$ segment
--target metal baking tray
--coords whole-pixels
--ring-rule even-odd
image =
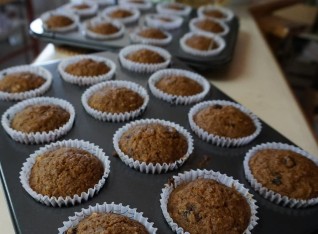
[[[116,51],[128,45],[133,44],[130,40],[129,33],[137,27],[145,24],[144,16],[148,13],[155,13],[154,9],[147,11],[141,11],[141,17],[137,23],[126,25],[126,30],[123,36],[117,39],[109,40],[96,40],[86,37],[79,29],[69,32],[64,33],[48,32],[43,29],[41,19],[34,20],[30,25],[30,29],[29,31],[32,36],[39,39],[61,45],[67,45],[91,49],[99,51],[103,50]],[[232,59],[236,43],[239,30],[239,21],[237,17],[235,17],[228,23],[227,23],[230,29],[229,33],[223,37],[226,42],[226,48],[220,53],[218,55],[205,57],[195,56],[186,53],[179,47],[179,40],[185,33],[189,32],[189,28],[188,24],[190,19],[196,17],[196,13],[193,9],[189,17],[185,17],[181,28],[176,30],[170,31],[173,37],[172,42],[168,45],[163,47],[167,49],[172,55],[177,57],[193,67],[201,70],[216,69],[222,68],[229,63]]]
[[[29,155],[43,145],[27,145],[15,142],[6,134],[2,127],[0,131],[0,144],[1,178],[5,186],[5,192],[17,233],[48,234],[57,232],[57,228],[61,227],[63,221],[65,221],[77,211],[97,203],[111,202],[127,204],[140,211],[153,222],[158,229],[159,234],[166,234],[173,233],[163,217],[160,207],[159,201],[161,190],[170,177],[184,171],[200,168],[210,169],[224,173],[237,179],[247,187],[257,200],[259,223],[252,232],[256,234],[280,233],[299,234],[317,233],[318,225],[317,221],[318,213],[318,206],[301,209],[284,208],[268,201],[252,190],[244,176],[243,167],[243,159],[246,152],[252,147],[260,143],[277,141],[288,143],[292,143],[263,122],[262,133],[251,143],[245,146],[237,148],[223,148],[212,145],[201,140],[191,131],[188,123],[187,114],[191,106],[176,106],[160,100],[152,96],[147,86],[149,74],[137,74],[126,70],[121,67],[116,54],[106,52],[98,54],[113,60],[117,65],[115,80],[127,80],[135,82],[148,89],[150,97],[149,105],[144,114],[139,118],[156,118],[168,120],[178,123],[186,128],[192,135],[194,139],[194,152],[180,169],[164,174],[145,174],[128,167],[117,157],[112,156],[114,150],[112,142],[112,138],[115,131],[126,123],[112,123],[99,121],[87,114],[81,104],[80,97],[86,88],[70,84],[63,81],[57,72],[57,62],[42,65],[53,73],[53,85],[46,95],[65,99],[74,105],[76,112],[75,124],[72,129],[63,139],[82,139],[93,143],[101,147],[110,158],[111,163],[110,174],[104,186],[97,195],[88,201],[75,206],[59,208],[49,207],[35,201],[22,187],[19,180],[19,173],[23,163]],[[212,85],[211,90],[206,99],[219,99],[232,100]],[[190,69],[177,59],[173,59],[171,67]],[[1,114],[15,102],[0,102],[0,108]]]

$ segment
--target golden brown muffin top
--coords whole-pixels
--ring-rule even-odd
[[[19,112],[14,116],[11,122],[11,128],[26,133],[44,132],[48,132],[53,130],[58,129],[64,125],[68,122],[70,117],[70,113],[64,109],[58,106],[54,105],[32,105],[27,107]]]
[[[249,161],[249,166],[253,175],[262,186],[274,191],[275,192],[288,197],[298,199],[309,199],[318,197],[318,166],[311,160],[299,154],[289,150],[266,149],[258,151]]]
[[[102,24],[98,24],[94,26],[92,26],[92,25],[88,27],[89,29],[90,30],[96,33],[106,35],[113,34],[119,31],[119,28],[118,28],[111,23],[100,23]]]
[[[171,3],[164,6],[166,7],[166,8],[178,11],[180,11],[184,10],[184,7],[181,5],[173,3]]]
[[[144,226],[140,223],[125,216],[117,214],[111,213],[94,213],[80,221],[76,227],[67,230],[66,234],[100,234],[102,233],[107,234],[148,234],[148,232]]]
[[[4,76],[0,81],[0,91],[10,93],[17,93],[24,92],[36,89],[43,85],[44,84],[46,80],[42,77],[33,73],[27,72],[18,72],[16,73],[12,73]]]
[[[126,18],[132,16],[133,14],[132,12],[127,10],[122,9],[119,9],[115,10],[110,13],[109,14],[110,17],[113,18]]]
[[[148,49],[139,49],[139,50],[132,52],[126,56],[126,60],[127,59],[137,63],[154,64],[161,63],[165,62],[165,59],[158,53]]]
[[[120,87],[105,87],[95,92],[88,100],[88,105],[95,109],[103,112],[116,113],[123,113],[133,111],[141,107],[144,101],[142,97],[137,93],[128,88]]]
[[[184,42],[188,45],[188,46],[198,50],[205,51],[216,49],[218,46],[218,44],[211,38],[205,36],[197,35],[193,35]]]
[[[48,28],[51,29],[63,27],[69,26],[69,25],[73,24],[73,20],[68,17],[61,15],[51,15],[47,21],[45,22]]]
[[[135,160],[148,163],[171,163],[183,157],[186,153],[188,148],[188,144],[186,138],[175,129],[176,128],[166,126],[159,124],[140,124],[129,129],[123,134],[119,140],[119,148],[127,155]]]
[[[211,32],[214,33],[220,33],[224,31],[223,27],[220,24],[220,23],[212,21],[212,20],[207,19],[203,19],[203,20],[198,21],[195,25],[199,28],[205,31]]]
[[[90,8],[91,7],[87,4],[83,3],[84,4],[77,4],[73,6],[73,8],[78,10],[82,10]]]
[[[249,116],[238,109],[232,106],[227,106],[216,105],[210,106],[205,108],[201,110],[196,114],[194,116],[194,122],[201,128],[206,131],[210,134],[226,137],[233,138],[240,138],[248,136],[253,134],[257,130],[252,120]]]
[[[204,11],[204,15],[211,17],[221,19],[223,19],[227,16],[224,13],[219,10],[215,9],[209,9],[211,10],[206,10]]]
[[[170,75],[172,76],[167,76],[159,80],[155,85],[156,87],[165,93],[172,94],[170,95],[185,96],[190,96],[195,95],[203,91],[203,87],[197,82],[185,76],[184,76]]]
[[[168,202],[168,211],[173,220],[186,231],[190,232],[191,234],[214,233],[223,233],[240,234],[244,232],[248,226],[251,215],[251,210],[245,198],[233,188],[228,187],[211,179],[195,179],[197,180],[182,184],[175,188],[170,195]]]
[[[83,59],[75,63],[68,65],[65,69],[66,72],[75,76],[81,77],[89,77],[102,75],[107,74],[110,70],[110,69],[104,62],[100,62],[90,59]]]
[[[83,192],[87,192],[89,188],[93,188],[103,176],[104,170],[102,162],[96,157],[91,154],[87,151],[76,148],[63,147],[44,153],[36,158],[36,161],[31,170],[29,182],[31,188],[38,193],[43,195],[59,197],[73,196],[77,194],[79,195]]]
[[[154,28],[149,28],[141,30],[138,34],[143,37],[147,38],[158,39],[163,39],[167,38],[167,36],[162,30]]]

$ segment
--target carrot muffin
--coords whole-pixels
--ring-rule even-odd
[[[0,91],[10,93],[17,93],[24,92],[36,89],[43,85],[44,84],[46,80],[42,77],[36,74],[29,72],[19,72],[15,73],[12,73],[4,76],[4,78],[0,80]]]
[[[69,26],[75,22],[70,18],[66,16],[62,15],[51,15],[45,22],[48,29],[51,29],[64,27]]]
[[[71,234],[100,233],[123,234],[129,234],[133,233],[144,234],[148,234],[148,232],[144,226],[140,223],[125,216],[117,214],[111,213],[92,213],[92,214],[80,221],[76,227],[71,228],[66,231],[66,234]]]
[[[96,33],[106,35],[117,33],[120,29],[115,26],[111,23],[109,23],[105,22],[105,23],[98,24],[93,26],[92,25],[88,27],[88,29]]]
[[[83,192],[87,192],[89,188],[93,188],[99,181],[102,178],[104,170],[102,162],[96,157],[91,154],[87,151],[77,148],[62,147],[60,148],[46,152],[38,156],[31,170],[29,182],[31,188],[38,193],[43,195],[59,197],[73,196],[77,194],[79,195]]]
[[[133,14],[132,12],[124,9],[118,9],[116,10],[115,10],[111,12],[110,12],[108,16],[112,18],[119,19],[131,17]]]
[[[79,77],[92,77],[106,74],[107,73],[111,70],[110,69],[104,62],[99,62],[92,59],[83,59],[78,62],[68,65],[65,69],[66,72],[72,75]]]
[[[70,113],[62,108],[58,106],[54,105],[31,105],[16,114],[13,118],[11,122],[11,128],[26,133],[44,132],[48,132],[57,129],[61,127],[69,121],[70,117]]]
[[[203,51],[207,51],[212,50],[218,48],[218,44],[211,38],[201,35],[193,35],[185,41],[186,45],[197,50]]]
[[[148,28],[144,29],[140,31],[139,31],[138,35],[145,38],[154,39],[166,39],[167,37],[167,36],[162,30],[155,28]]]
[[[183,157],[187,153],[188,147],[187,139],[173,127],[167,126],[157,123],[152,123],[148,124],[141,124],[131,127],[127,131],[123,133],[119,140],[119,147],[123,153],[136,160],[147,163],[157,163],[161,164],[166,163],[171,163],[176,161]]]
[[[203,11],[203,14],[208,17],[211,17],[219,19],[223,19],[227,17],[228,16],[221,11],[217,9],[205,9],[207,10]]]
[[[211,179],[197,179],[183,184],[182,184],[177,187],[171,192],[168,202],[168,211],[172,219],[176,223],[186,231],[192,234],[211,233],[233,233],[241,234],[247,229],[251,216],[251,208],[246,200],[238,191],[231,187],[228,187]]]
[[[295,199],[303,199],[305,200],[318,197],[318,166],[311,160],[297,153],[290,150],[276,149],[263,149],[256,152],[249,161],[249,166],[253,176],[262,186],[282,195]]]
[[[139,49],[139,50],[129,53],[126,57],[126,59],[137,63],[152,64],[156,64],[165,62],[165,59],[158,53],[154,51],[147,49]]]
[[[215,21],[207,19],[203,19],[195,23],[195,26],[205,31],[215,33],[220,33],[224,32],[224,28],[221,25],[221,24]]]

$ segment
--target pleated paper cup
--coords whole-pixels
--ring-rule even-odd
[[[199,7],[197,11],[197,15],[200,17],[207,17],[212,19],[216,19],[224,22],[228,22],[232,20],[234,17],[234,12],[229,9],[224,7],[213,5],[207,5]],[[216,10],[222,12],[225,16],[225,18],[223,19],[213,17],[205,15],[204,12],[207,10]]]
[[[116,2],[116,0],[91,0],[95,2],[99,5],[99,7],[113,6],[111,5],[114,5]]]
[[[182,16],[189,16],[189,15],[191,12],[192,8],[189,6],[181,3],[177,3],[173,2],[175,3],[158,3],[156,7],[157,12],[161,14],[168,14]],[[170,6],[172,4],[183,8],[183,10],[179,10],[168,8],[169,4]]]
[[[168,121],[156,119],[141,119],[143,120],[138,120],[127,124],[121,128],[117,130],[113,137],[113,144],[116,152],[122,161],[129,167],[144,173],[154,174],[156,173],[160,174],[161,173],[165,173],[171,170],[174,170],[182,166],[183,164],[189,157],[193,151],[193,140],[191,135],[186,129],[179,125],[175,123]],[[161,164],[159,163],[146,163],[138,160],[134,160],[133,158],[126,154],[121,150],[119,146],[119,142],[123,134],[131,128],[142,124],[160,124],[164,126],[171,127],[175,128],[181,135],[185,137],[187,141],[188,147],[186,154],[178,160],[172,163],[165,163]]]
[[[74,123],[75,115],[75,110],[72,104],[62,99],[49,97],[36,97],[38,98],[33,98],[22,101],[12,106],[8,109],[5,112],[2,116],[1,123],[4,129],[7,133],[12,139],[21,143],[28,144],[41,144],[49,142],[54,141],[62,136],[67,134],[71,129]],[[70,115],[69,120],[62,126],[57,129],[46,132],[35,132],[27,133],[20,131],[14,130],[16,129],[11,128],[11,123],[15,115],[23,110],[27,107],[34,105],[52,105],[60,107],[67,111]]]
[[[97,119],[102,121],[115,122],[121,122],[130,120],[135,118],[141,115],[145,110],[149,101],[149,97],[146,90],[141,86],[133,82],[127,81],[106,81],[108,82],[103,82],[95,85],[87,89],[83,94],[81,98],[82,104],[87,113]],[[103,112],[99,110],[92,108],[88,103],[89,98],[96,92],[106,87],[121,88],[126,88],[131,90],[140,95],[143,99],[143,104],[137,109],[133,111],[122,113],[117,113]]]
[[[16,93],[12,93],[1,91],[0,92],[0,100],[11,101],[23,100],[26,99],[42,95],[43,94],[49,89],[52,83],[52,74],[46,69],[42,67],[33,66],[27,65],[24,65],[20,66],[16,66],[9,68],[0,71],[0,80],[1,80],[7,75],[16,73],[27,72],[37,75],[45,79],[45,82],[39,87],[35,89],[23,92]]]
[[[63,6],[62,9],[66,11],[70,12],[81,17],[86,17],[91,16],[96,14],[98,9],[98,5],[97,2],[89,1],[81,1],[77,2],[72,2]],[[79,5],[81,4],[85,4],[89,6],[88,8],[80,9],[74,8]]]
[[[128,24],[136,22],[139,19],[140,15],[140,11],[137,9],[126,6],[110,6],[112,7],[108,7],[101,13],[101,17],[102,16],[106,18],[110,18],[110,19],[119,21],[124,24]],[[111,18],[110,15],[113,12],[117,10],[123,10],[131,12],[132,14],[131,16],[123,18]]]
[[[220,36],[224,36],[228,34],[230,30],[228,25],[223,22],[222,21],[210,18],[194,18],[190,20],[189,25],[191,31],[194,32],[210,33],[216,35]],[[221,28],[222,26],[223,32],[216,33],[218,32],[213,32],[207,31],[201,28],[196,25],[199,22],[203,20],[208,20],[212,22],[220,25]]]
[[[260,183],[257,180],[252,173],[251,169],[249,165],[249,161],[254,157],[256,153],[262,150],[270,149],[285,150],[289,150],[301,155],[311,160],[318,166],[318,162],[317,158],[311,155],[307,152],[297,147],[291,145],[280,143],[272,142],[274,143],[266,143],[258,145],[249,150],[245,156],[243,164],[244,168],[245,175],[247,179],[250,183],[253,188],[254,189],[265,198],[276,204],[281,205],[285,207],[296,208],[301,208],[311,206],[318,204],[318,197],[306,200],[302,199],[296,199],[284,196],[265,187]]]
[[[208,101],[202,102],[197,104],[191,108],[188,114],[189,123],[192,130],[203,140],[221,147],[236,147],[248,144],[253,140],[260,134],[262,127],[260,120],[253,113],[243,106],[239,104],[233,102],[222,100],[214,100],[212,101]],[[194,116],[201,110],[211,106],[216,106],[214,105],[228,106],[232,106],[236,108],[245,114],[250,117],[254,124],[256,129],[254,133],[248,136],[240,138],[233,138],[215,135],[207,132],[197,125],[194,120]]]
[[[95,17],[95,18],[85,21],[81,26],[82,29],[84,34],[85,35],[90,38],[98,40],[110,40],[118,38],[124,35],[125,29],[124,25],[120,22],[115,20],[112,20],[107,18]],[[120,31],[110,34],[103,34],[97,33],[89,29],[92,25],[93,27],[105,23],[109,23],[116,27]]]
[[[60,10],[59,11],[55,10],[57,11],[51,11],[43,13],[40,18],[42,21],[44,30],[53,32],[57,32],[61,33],[68,32],[74,30],[78,27],[79,21],[79,17],[76,15],[69,12]],[[48,28],[46,22],[51,16],[56,15],[57,15],[64,16],[70,18],[73,22],[73,23],[67,26],[62,27]]]
[[[150,0],[143,2],[145,3],[140,3],[127,0],[119,0],[118,2],[120,6],[124,6],[138,9],[143,11],[148,10],[150,10],[152,6],[152,2]]]
[[[170,53],[166,50],[158,47],[147,45],[129,45],[131,46],[127,46],[121,50],[120,49],[119,55],[119,59],[123,67],[129,70],[134,72],[145,73],[150,73],[168,67],[171,61],[171,57]],[[157,53],[165,59],[165,61],[161,63],[152,64],[146,63],[140,63],[129,60],[125,57],[129,54],[137,51],[143,49],[147,49]]]
[[[157,72],[151,75],[148,81],[149,88],[154,96],[158,98],[168,102],[172,104],[181,105],[188,105],[202,100],[208,93],[210,89],[210,84],[205,78],[200,75],[196,73],[185,70],[179,69],[165,69],[163,70],[157,71]],[[192,80],[197,82],[203,89],[201,92],[195,95],[189,96],[181,96],[169,94],[161,90],[156,87],[156,83],[157,83],[162,79],[171,76],[184,76]]]
[[[145,16],[145,21],[147,26],[161,29],[166,30],[174,30],[180,28],[183,22],[183,18],[182,17],[169,14],[149,14]],[[160,20],[160,18],[165,18],[173,20],[170,22],[168,22]]]
[[[224,39],[219,36],[216,35],[211,33],[201,32],[190,32],[188,33],[187,33],[181,38],[179,42],[180,46],[184,52],[185,52],[192,55],[204,57],[214,56],[219,54],[223,51],[226,46],[226,43]],[[218,46],[217,48],[205,51],[196,49],[191,47],[186,44],[187,43],[185,42],[193,36],[203,36],[212,39]]]
[[[162,31],[166,36],[166,38],[162,39],[148,38],[141,36],[139,33],[144,30],[152,28],[150,27],[140,27],[142,28],[138,28],[131,33],[130,34],[131,41],[135,43],[147,44],[151,45],[162,46],[168,45],[172,40],[172,36],[170,33],[163,31]]]
[[[258,219],[257,212],[258,206],[257,206],[252,194],[237,180],[235,180],[231,177],[212,170],[205,170],[196,169],[198,170],[193,170],[180,173],[176,176],[173,176],[172,182],[166,184],[162,190],[160,198],[160,206],[164,217],[171,228],[175,232],[181,234],[185,233],[189,234],[173,220],[169,213],[167,208],[169,197],[173,190],[182,184],[187,183],[193,181],[197,179],[209,179],[217,181],[217,182],[226,186],[230,188],[234,188],[238,192],[245,198],[251,210],[251,215],[248,227],[246,229],[243,234],[251,234],[253,229],[257,224]]]
[[[95,84],[104,81],[109,80],[113,78],[116,70],[116,66],[114,62],[111,60],[107,58],[93,55],[78,55],[80,56],[76,56],[66,59],[62,60],[58,66],[58,70],[62,78],[67,82],[81,86],[83,86]],[[84,59],[90,59],[97,62],[101,62],[106,64],[110,69],[106,74],[104,74],[96,76],[76,76],[69,73],[64,70],[69,66],[69,65],[74,64]]]
[[[65,234],[68,229],[76,227],[79,223],[80,221],[94,213],[108,213],[121,215],[125,216],[142,224],[147,230],[150,234],[154,234],[157,232],[157,228],[155,228],[153,223],[148,220],[148,218],[144,217],[142,212],[138,212],[135,208],[130,208],[129,206],[125,206],[120,203],[121,204],[110,203],[106,203],[106,202],[102,204],[98,204],[98,203],[94,206],[89,206],[88,208],[84,209],[84,208],[79,212],[75,212],[75,215],[73,216],[68,217],[68,220],[63,222],[63,226],[58,229],[59,234]]]
[[[46,205],[55,207],[70,206],[82,203],[86,201],[90,198],[97,194],[104,184],[110,172],[110,164],[109,157],[105,155],[102,149],[95,145],[89,142],[81,140],[67,140],[55,142],[45,146],[34,152],[23,164],[20,174],[20,181],[23,187],[31,197],[32,197],[37,201]],[[99,159],[103,165],[104,169],[104,172],[102,177],[94,187],[90,188],[82,193],[64,197],[60,196],[60,197],[49,196],[40,194],[35,191],[30,187],[29,180],[32,168],[36,162],[36,158],[41,155],[47,152],[61,148],[61,147],[65,147],[78,148],[87,151]]]

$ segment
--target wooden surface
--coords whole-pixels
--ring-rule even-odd
[[[204,74],[212,83],[225,93],[251,110],[267,123],[293,142],[314,155],[318,156],[318,147],[313,135],[281,71],[271,53],[256,24],[246,8],[238,9],[236,11],[240,18],[241,26],[235,53],[233,60],[226,71],[218,72],[211,72]],[[4,197],[3,191],[0,188],[0,221],[1,233],[9,234],[14,233]],[[52,60],[64,58],[70,56],[64,51],[58,50],[50,43],[35,61],[36,64]]]

